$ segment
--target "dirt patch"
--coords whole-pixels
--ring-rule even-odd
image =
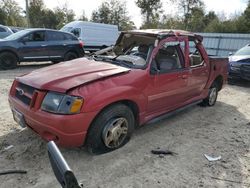
[[[136,130],[130,142],[122,148],[114,152],[98,156],[92,156],[83,149],[62,149],[63,154],[81,182],[87,187],[136,187],[238,187],[250,187],[250,87],[250,83],[234,82],[233,85],[228,85],[220,92],[217,104],[211,108],[205,108],[196,106],[158,123],[144,126]],[[0,176],[0,187],[6,188],[13,187],[60,187],[57,182],[50,167],[46,149],[46,143],[38,137],[29,129],[21,129],[13,120],[11,112],[8,104],[8,99],[7,95],[14,77],[44,66],[27,65],[11,71],[0,71],[0,170],[15,169],[27,170],[28,174],[18,175],[10,175]],[[179,155],[161,157],[151,154],[150,150],[159,148],[173,151]],[[204,156],[204,154],[217,156],[221,155],[222,159],[215,162],[209,162]],[[3,149],[12,144],[14,147],[6,151]],[[225,181],[212,178],[213,177],[226,180],[231,180],[236,182]]]

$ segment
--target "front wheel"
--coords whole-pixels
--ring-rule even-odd
[[[217,100],[218,92],[218,88],[216,83],[215,83],[210,87],[209,92],[209,93],[206,99],[204,99],[202,103],[204,107],[205,106],[214,106]]]
[[[98,115],[98,116],[94,121],[92,125],[89,130],[87,140],[87,147],[90,153],[96,154],[100,154],[112,151],[121,147],[126,144],[129,140],[133,132],[134,128],[135,120],[134,115],[130,108],[125,105],[121,104],[118,104],[111,106],[106,109]]]
[[[15,69],[17,66],[17,61],[18,61],[16,56],[14,56],[16,55],[10,52],[4,52],[0,54],[0,69],[5,70],[11,69]]]

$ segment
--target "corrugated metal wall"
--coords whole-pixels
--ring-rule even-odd
[[[229,56],[227,55],[231,52],[235,52],[239,49],[248,44],[250,44],[250,34],[239,34],[219,33],[198,33],[198,34],[203,36],[204,37],[203,44],[206,48],[209,55],[222,56]]]

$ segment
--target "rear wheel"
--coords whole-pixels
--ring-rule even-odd
[[[112,151],[121,147],[126,144],[129,140],[133,132],[134,128],[135,121],[134,119],[134,115],[130,108],[125,105],[121,104],[116,104],[106,109],[102,112],[98,116],[93,123],[89,130],[87,140],[87,147],[90,153],[96,154],[100,154]]]
[[[13,69],[17,67],[17,60],[18,62],[16,55],[10,52],[4,52],[0,54],[0,68],[4,70]]]
[[[206,99],[203,100],[202,105],[205,106],[214,106],[217,100],[218,92],[218,87],[215,81],[214,85],[213,83],[209,90],[209,93]]]
[[[64,61],[68,61],[78,58],[77,54],[73,52],[70,52],[66,53],[64,57]]]

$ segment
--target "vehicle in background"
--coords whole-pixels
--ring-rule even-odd
[[[168,115],[199,103],[205,106],[211,106],[215,105],[218,93],[227,81],[228,69],[228,58],[209,57],[202,44],[202,37],[192,33],[183,31],[161,30],[139,30],[122,32],[114,48],[115,56],[96,56],[74,60],[40,69],[16,78],[9,93],[9,101],[13,114],[14,119],[23,127],[29,127],[44,139],[48,141],[54,140],[58,144],[65,147],[77,147],[85,144],[90,152],[98,154],[111,151],[123,146],[130,139],[135,127],[164,118]],[[195,50],[189,51],[193,43]]]
[[[94,52],[92,51],[97,51],[99,50],[115,44],[119,34],[118,31],[118,26],[114,25],[98,23],[89,22],[85,21],[74,21],[67,24],[62,28],[61,27],[61,31],[73,33],[74,35],[84,42],[84,50]]]
[[[9,28],[13,31],[11,32],[15,33],[22,30],[26,29],[27,28],[17,27],[9,26]]]
[[[234,79],[242,79],[250,81],[250,44],[242,48],[237,51],[236,53],[229,56],[229,78]]]
[[[15,69],[20,62],[43,61],[50,61],[55,62],[66,61],[70,60],[75,59],[84,55],[83,45],[82,41],[79,41],[74,35],[65,32],[47,29],[26,29],[13,34],[5,38],[0,41],[0,69],[6,70],[7,69]]]
[[[0,39],[2,39],[14,33],[10,28],[6,26],[0,25]]]

